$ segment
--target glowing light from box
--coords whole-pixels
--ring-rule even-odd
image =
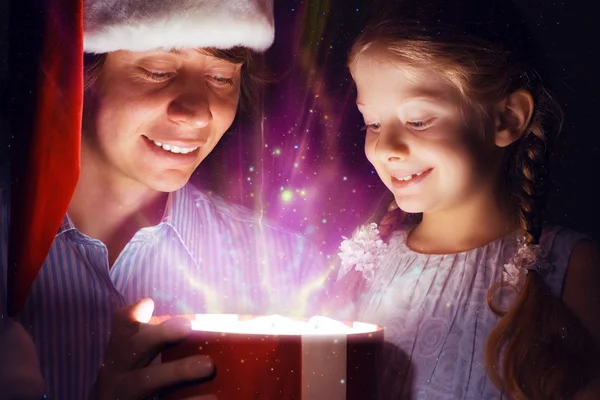
[[[237,333],[271,335],[303,335],[352,334],[376,332],[377,326],[372,324],[357,322],[353,322],[351,326],[336,320],[321,316],[314,316],[307,320],[296,320],[278,315],[263,316],[247,319],[239,319],[238,314],[196,314],[194,320],[192,320],[192,329],[199,331],[203,331],[227,333]]]

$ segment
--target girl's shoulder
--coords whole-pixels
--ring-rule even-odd
[[[546,282],[557,297],[561,296],[565,276],[573,250],[578,243],[585,240],[590,240],[589,236],[559,225],[549,225],[544,227],[540,241],[541,247],[547,251],[548,259],[553,268],[545,278]]]
[[[545,225],[540,240],[540,244],[548,253],[554,255],[555,261],[559,261],[564,258],[568,259],[575,245],[581,241],[590,239],[588,236],[568,228],[557,225]],[[393,232],[389,241],[391,245],[398,246],[406,246],[408,235],[415,225],[404,225]],[[517,239],[518,235],[514,232],[503,239],[507,244]],[[502,241],[498,240],[493,243]]]

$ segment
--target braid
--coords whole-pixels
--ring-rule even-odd
[[[549,154],[546,135],[541,127],[533,121],[534,128],[525,135],[517,153],[517,164],[520,165],[521,175],[521,181],[520,190],[517,189],[518,209],[518,213],[520,225],[525,241],[530,244],[538,244],[541,236],[543,221],[542,212],[545,207],[547,198],[547,193]]]
[[[581,388],[590,381],[593,375],[593,366],[590,360],[591,338],[576,318],[550,290],[542,277],[535,271],[528,271],[524,285],[511,308],[503,313],[491,303],[494,291],[509,284],[503,282],[493,285],[488,292],[488,304],[495,313],[502,317],[490,333],[486,344],[485,363],[490,379],[513,399],[545,399],[549,400],[571,398]],[[529,244],[539,244],[543,223],[542,212],[546,203],[550,143],[540,120],[548,106],[552,106],[552,99],[548,96],[541,96],[530,130],[517,142],[507,160],[516,168],[512,172],[513,194],[517,199],[519,222],[525,242]]]
[[[398,227],[401,223],[405,214],[400,210],[395,201],[392,201],[389,205],[385,213],[378,223],[378,227],[381,238],[386,242],[388,241],[392,234]]]

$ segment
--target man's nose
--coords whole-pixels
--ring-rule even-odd
[[[212,114],[210,108],[210,104],[207,92],[199,88],[185,90],[180,93],[169,105],[167,112],[169,119],[174,122],[196,128],[202,128],[208,126],[212,120]]]

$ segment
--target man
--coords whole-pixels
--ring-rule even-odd
[[[151,315],[218,313],[307,315],[307,307],[324,278],[318,253],[302,237],[281,230],[244,209],[208,195],[188,184],[189,177],[233,123],[241,96],[248,96],[246,84],[252,77],[252,51],[262,51],[271,44],[273,36],[272,2],[268,0],[145,1],[118,1],[86,0],[84,9],[85,51],[94,54],[86,67],[81,143],[81,172],[62,222],[17,319],[33,340],[49,399],[122,399],[148,397],[166,386],[211,375],[213,367],[209,359],[196,357],[162,365],[150,363],[165,343],[182,339],[190,332],[189,323],[175,319],[158,326],[145,325]],[[9,322],[4,334],[4,350],[22,347],[29,351],[32,346],[17,323]],[[8,227],[8,188],[5,184],[1,189],[0,237],[6,242]],[[2,265],[0,306],[3,317],[6,313],[6,243],[0,243]],[[10,352],[4,353],[4,363],[11,360]]]

